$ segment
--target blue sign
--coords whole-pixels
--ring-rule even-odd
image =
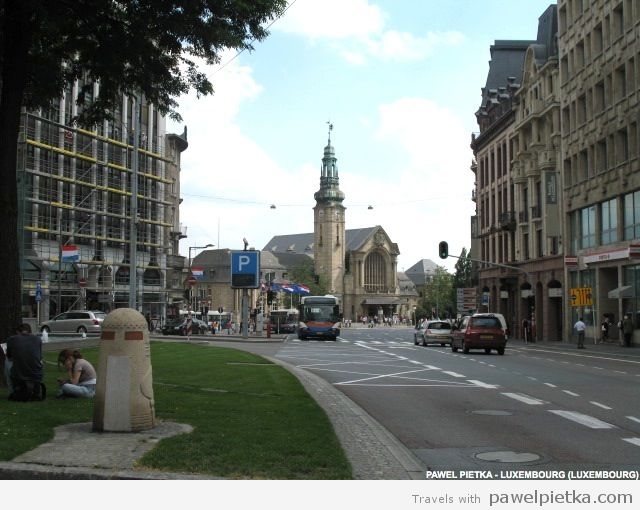
[[[251,250],[253,251],[241,251],[231,252],[231,288],[259,288],[260,260],[260,251]]]
[[[36,283],[35,296],[35,301],[39,303],[42,299],[42,290],[40,281],[37,281]]]

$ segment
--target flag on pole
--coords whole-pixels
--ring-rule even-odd
[[[304,284],[297,284],[294,286],[295,292],[296,294],[305,295],[306,295],[310,294],[310,290],[308,286]]]
[[[65,246],[62,246],[62,262],[79,262],[79,252],[77,246],[73,245],[69,245]]]
[[[195,266],[191,268],[191,272],[193,276],[194,276],[198,279],[202,279],[204,275],[204,268],[199,266],[197,267],[196,268]]]
[[[73,133],[72,131],[64,130],[64,138],[66,142],[71,143],[73,142]]]

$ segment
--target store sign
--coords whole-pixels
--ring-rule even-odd
[[[582,257],[584,264],[588,264],[613,260],[625,259],[630,257],[630,247],[625,249],[595,254],[591,255],[586,255]]]
[[[545,175],[546,204],[549,205],[553,205],[557,204],[557,184],[556,173],[546,172]]]

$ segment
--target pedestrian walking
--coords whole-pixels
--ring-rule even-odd
[[[623,325],[624,345],[626,347],[631,347],[632,345],[631,341],[633,333],[633,323],[629,315],[627,313],[624,317],[622,327]]]
[[[601,325],[601,342],[603,343],[608,341],[609,339],[609,332],[610,324],[609,317],[605,315],[603,321]]]
[[[577,349],[585,349],[584,345],[586,325],[583,320],[581,316],[575,324],[574,327],[578,335],[578,344]]]

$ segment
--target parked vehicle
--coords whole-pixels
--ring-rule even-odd
[[[506,338],[508,339],[510,334],[508,326],[505,318],[503,314],[493,312],[490,312],[486,313],[479,313],[475,315],[480,315],[493,316],[497,317],[500,322],[503,329],[505,333]]]
[[[463,317],[461,322],[453,331],[451,346],[452,351],[457,352],[459,348],[466,354],[472,349],[484,349],[488,355],[492,349],[496,349],[499,355],[504,355],[506,344],[506,335],[499,318],[492,314],[475,314],[472,316]]]
[[[103,311],[72,310],[58,315],[52,319],[41,324],[40,328],[41,332],[54,333],[101,333],[101,325],[106,315]]]
[[[184,318],[166,323],[162,329],[162,335],[174,335],[187,336],[187,320]],[[192,318],[192,325],[191,334],[204,334],[209,331],[209,327],[207,323],[197,318]]]
[[[444,346],[451,343],[452,328],[450,323],[448,321],[438,320],[432,320],[421,323],[414,333],[414,344],[418,345],[420,342],[422,346],[426,346],[431,343],[438,343],[442,346]]]

